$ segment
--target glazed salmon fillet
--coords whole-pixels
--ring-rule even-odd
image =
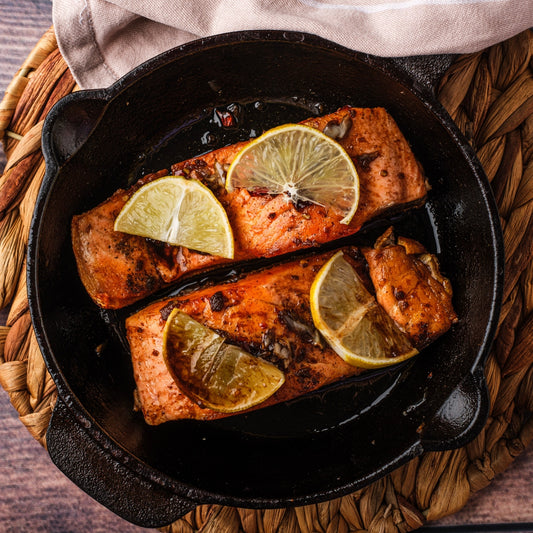
[[[310,310],[309,295],[311,286],[318,271],[335,252],[327,252],[284,263],[245,275],[236,281],[202,289],[182,296],[154,303],[128,318],[126,326],[137,390],[137,401],[147,423],[153,425],[172,420],[187,419],[209,420],[229,416],[200,406],[181,392],[168,371],[162,355],[163,343],[163,331],[166,319],[174,308],[178,308],[202,324],[215,330],[230,343],[239,345],[254,355],[270,361],[285,372],[285,382],[277,392],[258,407],[263,407],[295,398],[324,386],[361,373],[362,369],[349,365],[332,350],[314,327]],[[416,344],[422,318],[417,312],[414,293],[410,305],[401,311],[408,317],[413,309],[412,319],[402,324],[402,330]],[[366,273],[367,265],[361,251],[353,247],[344,247],[344,255],[372,291],[372,285]],[[441,292],[448,290],[436,279],[433,293],[426,295],[420,305],[442,306]],[[405,262],[406,248],[395,244],[388,252],[387,265]],[[429,331],[423,343],[431,341],[449,329],[451,321],[442,321]],[[421,267],[409,273],[425,280],[434,275],[421,262]],[[405,270],[391,271],[389,279],[390,283],[400,286]],[[370,266],[370,275],[382,268],[378,258],[374,258]],[[448,314],[452,314],[451,299],[445,298],[449,306]],[[384,307],[387,312],[391,311],[391,303],[386,301]]]
[[[360,199],[358,208],[350,224],[340,224],[341,216],[318,205],[311,204],[296,206],[283,195],[251,194],[242,188],[229,193],[224,189],[225,171],[245,142],[228,146],[174,165],[171,170],[172,174],[198,179],[212,190],[226,210],[234,234],[235,246],[234,261],[276,256],[315,246],[356,233],[366,221],[392,211],[398,211],[423,204],[428,188],[422,169],[393,118],[382,108],[361,108],[345,107],[331,114],[303,122],[322,131],[343,130],[337,139],[354,161],[360,180]],[[128,190],[119,190],[107,200],[89,211],[72,219],[72,243],[81,280],[92,299],[101,307],[114,309],[126,306],[177,280],[187,274],[214,267],[228,260],[179,247],[166,245],[143,238],[113,231],[114,221],[125,203],[138,188],[149,181],[168,174],[167,169],[143,178]]]
[[[396,240],[390,230],[380,238],[372,249],[363,249],[378,302],[402,330],[409,333],[410,338],[417,347],[425,346],[450,328],[458,319],[452,305],[452,291],[449,281],[441,275],[439,267],[434,256],[428,253],[418,242],[403,238]]]

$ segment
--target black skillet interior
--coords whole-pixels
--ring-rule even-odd
[[[462,446],[481,429],[489,408],[482,370],[497,319],[502,273],[502,248],[496,211],[480,166],[447,115],[429,94],[386,61],[354,53],[313,36],[272,32],[255,32],[218,36],[173,50],[136,69],[108,90],[73,93],[48,114],[43,140],[48,172],[37,204],[30,240],[28,285],[32,316],[43,355],[59,390],[60,403],[99,447],[103,468],[111,472],[118,461],[149,484],[195,504],[213,502],[249,507],[267,507],[310,503],[347,493],[383,475],[420,452]],[[72,216],[87,210],[138,176],[219,146],[254,136],[272,126],[330,112],[346,104],[362,107],[383,106],[393,115],[423,166],[432,186],[426,207],[392,219],[399,232],[419,239],[438,256],[443,270],[451,279],[455,291],[454,304],[461,320],[452,330],[406,365],[336,386],[293,402],[215,422],[182,421],[150,428],[132,408],[134,384],[128,352],[123,345],[122,324],[130,309],[114,313],[101,312],[90,300],[79,281],[71,248],[69,229]],[[142,511],[129,515],[104,492],[114,490],[97,484],[98,472],[88,476],[67,465],[68,436],[50,428],[48,446],[53,459],[88,492],[126,518],[147,525],[154,523],[143,519],[142,490],[133,505]],[[351,242],[369,242],[391,221],[384,221],[353,238]],[[238,120],[235,128],[223,128],[220,117],[229,112]]]

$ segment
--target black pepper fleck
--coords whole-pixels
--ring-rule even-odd
[[[220,291],[218,291],[212,295],[209,300],[211,310],[214,312],[218,312],[224,309],[225,301],[224,294]]]

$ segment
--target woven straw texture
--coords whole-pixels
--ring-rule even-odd
[[[533,437],[533,263],[533,32],[527,31],[510,40],[481,52],[460,57],[445,75],[438,90],[438,97],[476,150],[496,196],[504,232],[506,267],[503,307],[496,339],[486,369],[492,407],[486,426],[474,441],[459,450],[426,454],[413,460],[385,478],[348,496],[324,503],[292,509],[252,510],[204,505],[163,530],[167,532],[313,532],[405,532],[460,510],[473,493],[485,487],[521,453]],[[23,423],[37,440],[46,447],[45,433],[56,398],[55,385],[48,374],[31,328],[26,291],[24,262],[29,226],[37,192],[45,170],[39,142],[44,117],[55,102],[77,88],[58,48],[52,28],[42,38],[12,81],[0,106],[0,132],[8,162],[0,182],[0,309],[11,305],[6,326],[0,326],[0,384],[7,392]]]

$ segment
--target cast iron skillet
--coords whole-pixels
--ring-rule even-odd
[[[253,508],[308,504],[344,495],[380,477],[422,452],[462,446],[482,428],[489,409],[483,367],[497,322],[502,286],[502,241],[497,213],[488,185],[475,155],[428,88],[388,61],[359,54],[311,35],[277,32],[246,32],[216,36],[182,46],[143,64],[108,89],[74,93],[56,105],[46,119],[42,142],[48,169],[36,206],[29,244],[28,283],[30,307],[38,342],[60,394],[47,433],[48,451],[59,468],[86,492],[121,516],[143,526],[157,526],[169,523],[200,504],[211,503]],[[455,290],[454,302],[460,321],[448,333],[406,365],[356,379],[285,404],[216,422],[183,421],[150,428],[132,408],[134,384],[129,356],[123,342],[123,318],[146,302],[116,313],[102,312],[92,303],[79,282],[71,248],[69,229],[72,216],[89,209],[137,176],[222,145],[244,139],[274,125],[332,111],[346,104],[361,106],[384,106],[395,118],[425,168],[432,185],[427,206],[392,220],[400,232],[421,240],[437,255]],[[369,242],[392,221],[372,225],[350,242]],[[221,116],[229,110],[238,120],[236,128],[221,127]]]

